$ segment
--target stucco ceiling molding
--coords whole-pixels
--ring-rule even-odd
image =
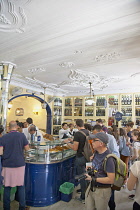
[[[67,81],[63,81],[62,83],[58,84],[58,87],[65,86],[77,87],[82,86],[88,88],[89,88],[89,82],[93,83],[92,84],[92,89],[95,90],[102,90],[110,85],[110,83],[112,83],[119,80],[121,78],[115,77],[108,78],[102,77],[101,77],[97,74],[90,72],[88,72],[88,73],[78,69],[76,70],[71,70],[69,76],[68,75],[69,80]]]
[[[60,88],[55,84],[49,83],[48,84],[39,80],[37,80],[34,76],[33,78],[27,77],[22,76],[17,74],[13,74],[12,76],[11,85],[12,83],[16,84],[15,83],[23,85],[26,85],[30,87],[30,89],[33,89],[33,87],[37,89],[39,92],[41,88],[43,92],[43,87],[45,87],[50,91],[53,93],[58,93],[63,94],[67,93],[67,91]]]
[[[47,70],[44,68],[39,67],[37,68],[28,69],[28,72],[31,73],[38,73],[45,72]]]
[[[28,3],[32,1],[30,0],[18,0],[20,1],[12,0],[1,0],[0,5],[0,31],[5,32],[16,32],[21,33],[25,31],[25,26],[27,23],[27,17],[24,11],[24,9],[23,7]]]
[[[112,53],[101,54],[94,57],[93,60],[98,63],[99,62],[105,62],[115,60],[119,58],[120,56],[120,54],[116,52],[110,52]]]

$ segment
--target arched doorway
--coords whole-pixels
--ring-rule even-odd
[[[46,101],[43,101],[45,100],[33,94],[21,94],[23,95],[18,95],[13,97],[10,99],[9,99],[8,103],[15,99],[16,98],[24,96],[31,97],[32,97],[37,100],[41,102],[41,103],[45,102],[47,104],[46,109],[47,115],[47,119],[46,132],[49,134],[51,134],[52,120],[52,116],[50,107]]]

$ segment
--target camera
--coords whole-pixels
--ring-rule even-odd
[[[75,176],[75,179],[79,181],[83,180],[81,179],[85,179],[88,177],[84,174],[86,173]],[[95,175],[92,167],[88,167],[87,172],[88,175],[92,177],[96,176]]]

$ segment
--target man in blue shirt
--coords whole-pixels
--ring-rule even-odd
[[[101,210],[107,210],[108,204],[111,194],[111,186],[114,182],[115,176],[115,163],[112,157],[107,158],[106,168],[106,172],[104,171],[103,164],[104,160],[109,153],[110,155],[110,152],[108,148],[107,149],[108,137],[104,132],[98,132],[96,135],[90,134],[90,138],[93,140],[92,145],[95,151],[94,156],[92,163],[92,169],[94,173],[94,176],[90,176],[86,173],[87,177],[86,180],[92,181],[91,182],[86,192],[85,200],[86,206],[86,210],[96,210],[94,209]]]
[[[107,147],[110,151],[112,153],[119,157],[120,157],[119,148],[118,148],[116,140],[113,135],[111,135],[107,133],[106,134],[108,137],[108,142]],[[109,205],[108,203],[110,210],[115,210],[116,205],[115,202],[114,194],[114,190],[112,190],[111,195],[109,202]],[[103,128],[99,125],[95,125],[92,130],[93,134],[94,134],[101,132],[105,132],[101,129]]]

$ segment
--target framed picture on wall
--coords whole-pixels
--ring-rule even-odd
[[[23,116],[24,114],[24,109],[22,108],[17,108],[15,111],[15,115],[18,116]]]

